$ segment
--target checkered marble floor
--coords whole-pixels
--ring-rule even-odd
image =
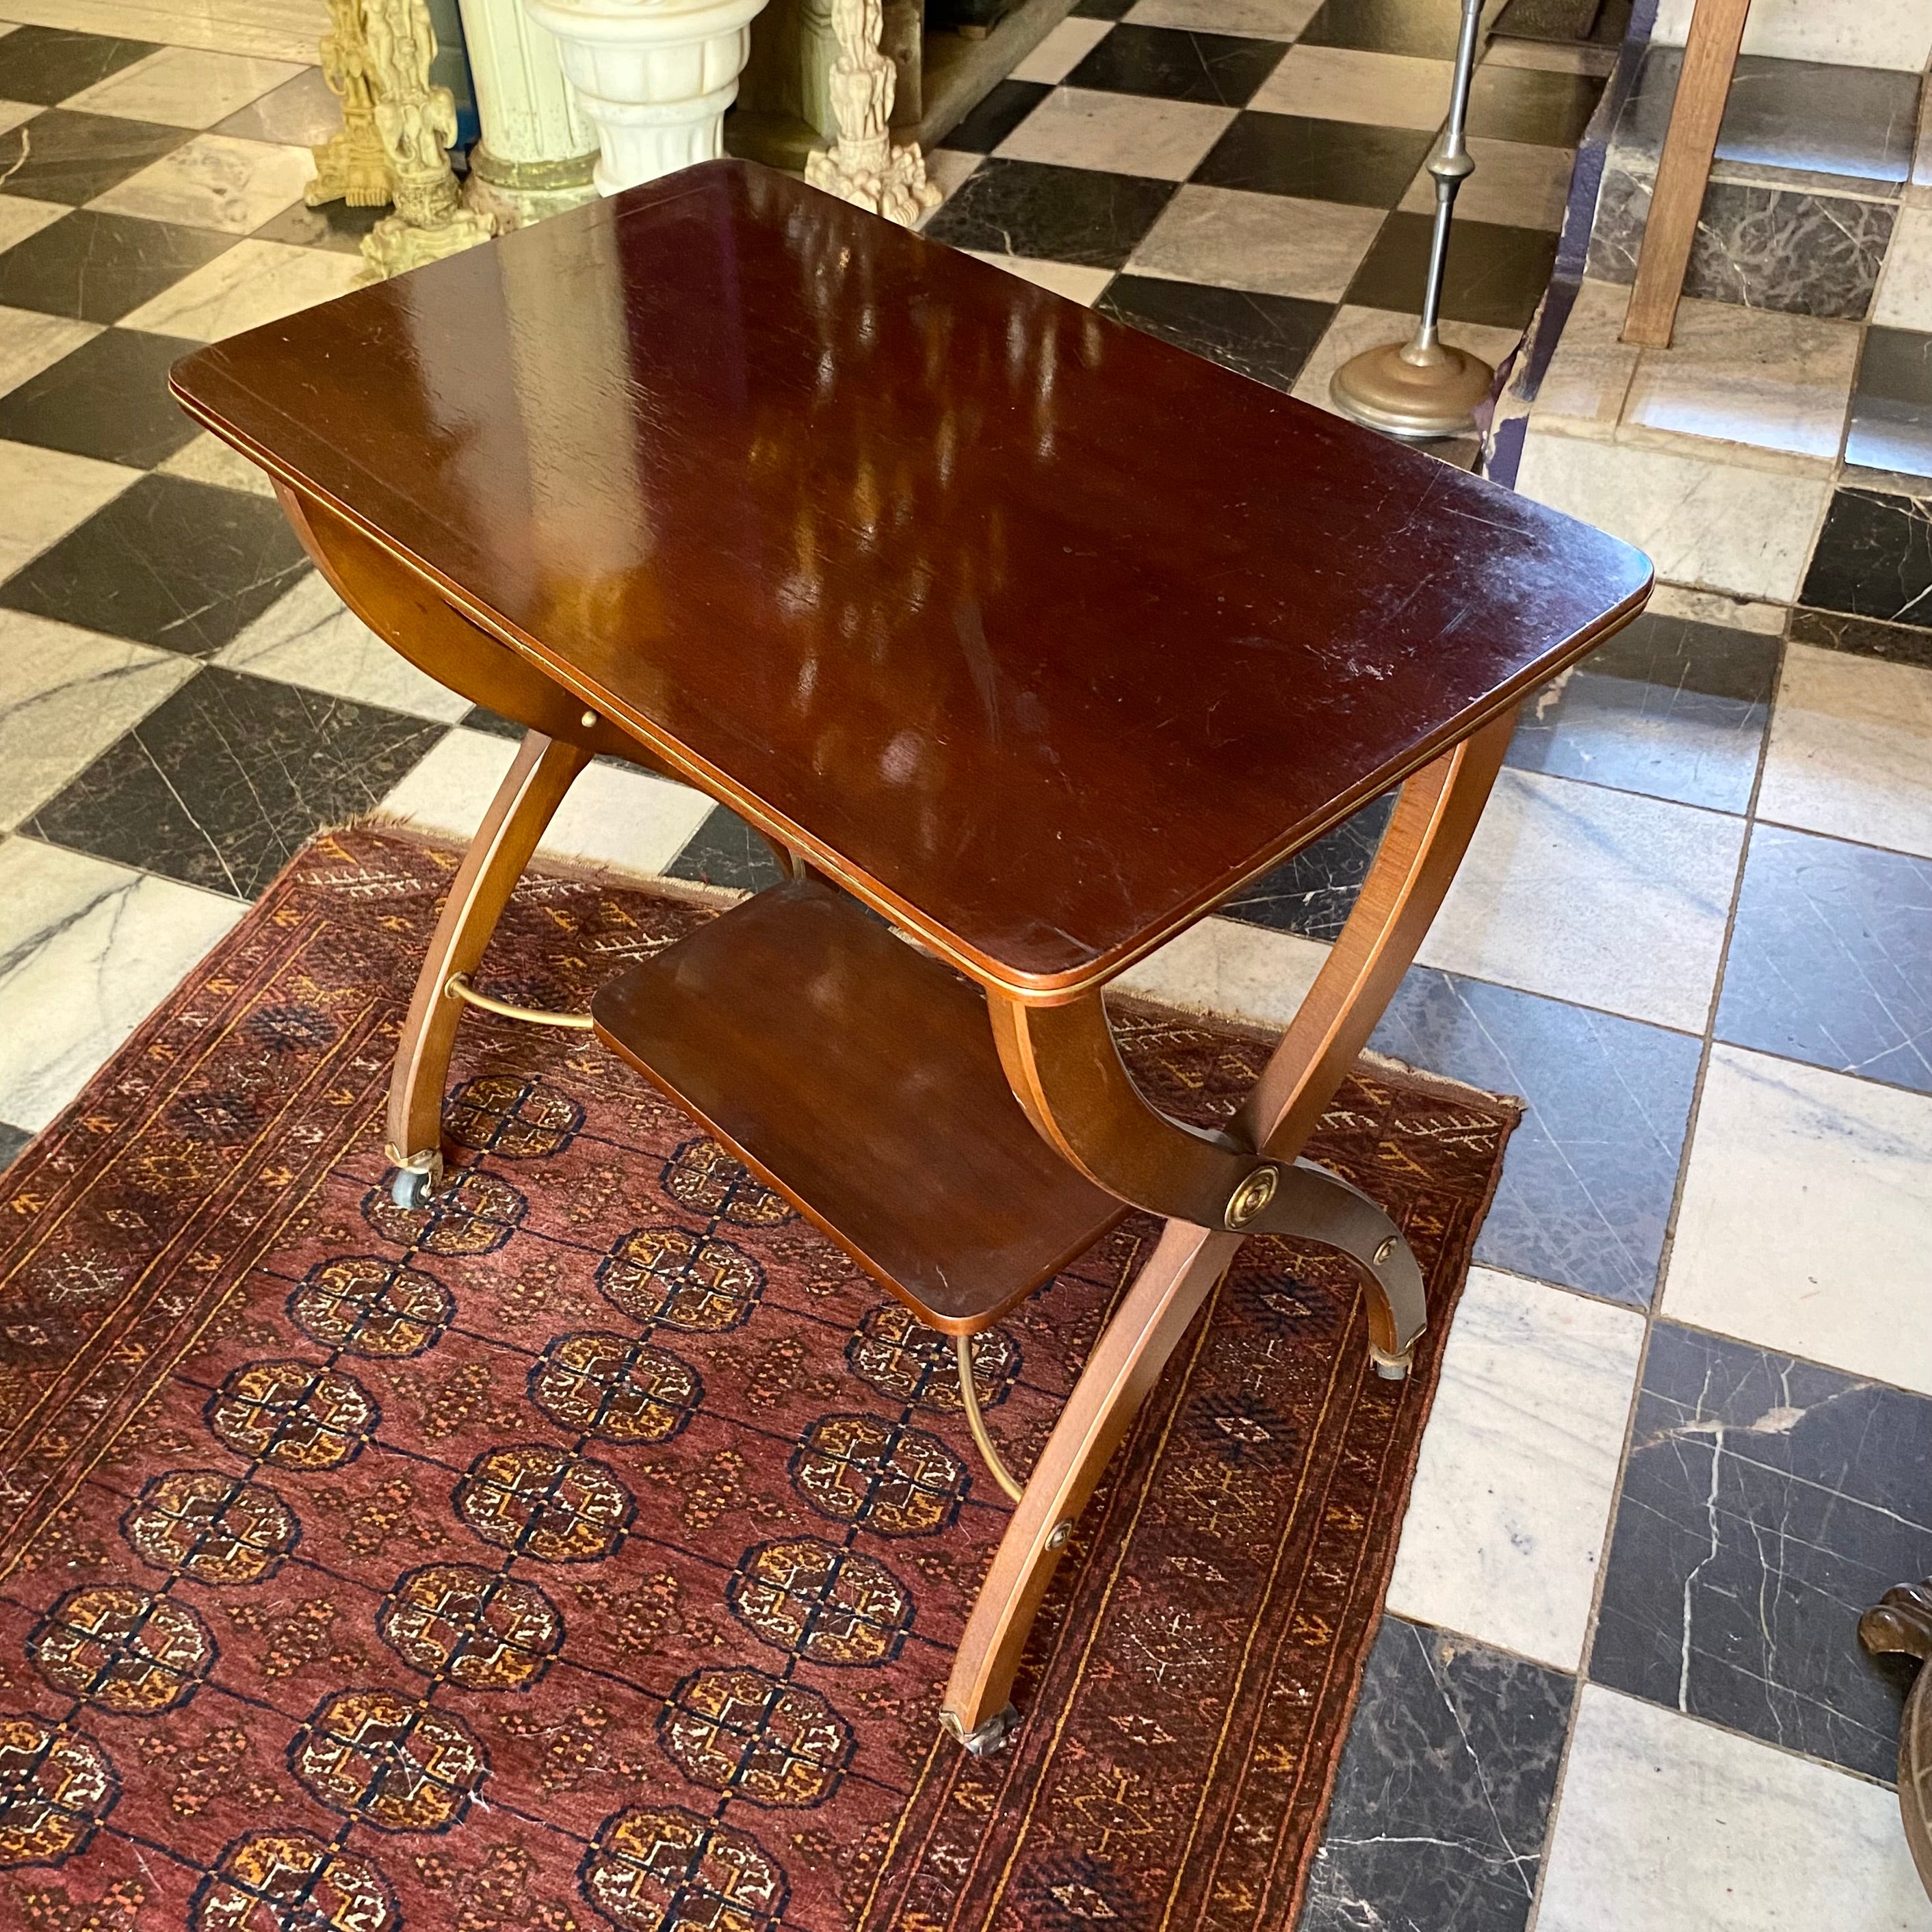
[[[1900,1688],[1858,1653],[1855,1618],[1890,1584],[1932,1571],[1932,633],[1888,623],[1881,658],[1850,629],[1666,586],[1650,616],[1529,704],[1469,864],[1375,1042],[1387,1052],[1528,1100],[1450,1344],[1395,1577],[1301,1924],[1310,1932],[1414,1925],[1438,1932],[1660,1932],[1820,1922],[1857,1932],[1932,1926],[1900,1844],[1890,1778]],[[50,26],[0,27],[0,1157],[43,1126],[316,828],[374,809],[465,834],[512,756],[508,728],[414,673],[361,628],[308,568],[259,478],[172,409],[162,378],[183,350],[350,287],[365,218],[302,207],[307,146],[334,124],[332,104],[274,13],[246,56],[198,50],[192,18],[103,0],[49,0]],[[1455,0],[1085,0],[931,159],[949,194],[928,232],[1316,403],[1348,353],[1402,334],[1420,292],[1429,148],[1446,102]],[[1514,344],[1550,274],[1571,152],[1601,84],[1564,53],[1498,44],[1480,70],[1445,332],[1493,359]],[[1202,1009],[1284,1019],[1346,914],[1387,816],[1378,806],[1256,886],[1134,976],[1142,989]],[[556,855],[738,889],[766,877],[746,829],[686,789],[601,763],[583,778],[548,841]]]

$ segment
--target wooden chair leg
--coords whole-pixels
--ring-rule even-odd
[[[1370,1324],[1378,1370],[1400,1373],[1420,1324],[1421,1280],[1405,1243],[1381,1210],[1331,1174],[1293,1163],[1418,952],[1475,829],[1514,726],[1513,714],[1484,728],[1408,781],[1351,918],[1250,1096],[1238,1125],[1245,1144],[1285,1164],[1279,1190],[1286,1213],[1268,1214],[1253,1225],[1334,1244],[1362,1264],[1374,1287]],[[1104,1468],[1198,1310],[1231,1263],[1246,1234],[1172,1219],[1097,1342],[1028,1480],[968,1620],[941,1710],[946,1730],[976,1755],[998,1750],[1016,1720],[1010,1701],[1013,1678],[1046,1584]],[[1044,1094],[1030,1088],[994,1018],[1016,1095],[1052,1141],[1056,1126]]]
[[[472,973],[480,961],[511,893],[574,778],[592,757],[586,747],[549,738],[534,730],[527,733],[466,853],[428,949],[398,1047],[387,1112],[388,1154],[396,1170],[392,1186],[403,1205],[416,1206],[438,1181],[442,1171],[441,1116],[445,1087],[463,1002],[447,992],[452,978]]]

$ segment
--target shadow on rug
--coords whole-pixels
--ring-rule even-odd
[[[1037,1628],[1016,1694],[1026,1721],[1005,1755],[974,1762],[940,1737],[935,1713],[964,1614],[1007,1514],[972,1452],[950,1348],[592,1040],[467,1018],[447,1120],[460,1168],[428,1209],[397,1208],[385,1185],[381,1100],[410,981],[454,859],[394,836],[359,830],[316,841],[0,1184],[0,1924],[102,1932],[464,1932],[616,1926],[634,1932],[1283,1926],[1290,1924],[1384,1588],[1444,1328],[1516,1113],[1510,1103],[1366,1064],[1346,1084],[1311,1150],[1389,1207],[1424,1260],[1435,1319],[1406,1384],[1375,1378],[1353,1272],[1322,1251],[1252,1240],[1183,1348],[1088,1510]],[[703,908],[605,884],[534,876],[521,886],[484,968],[490,988],[518,1002],[576,1007],[623,961],[688,931]],[[978,1390],[1011,1460],[1026,1466],[1154,1226],[1134,1219],[978,1342]],[[1200,1122],[1226,1118],[1267,1054],[1256,1037],[1137,1009],[1119,1016],[1128,1058],[1154,1100]]]

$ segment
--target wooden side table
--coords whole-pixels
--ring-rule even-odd
[[[498,913],[574,773],[602,750],[674,774],[734,807],[784,856],[789,877],[607,983],[592,1002],[598,1033],[957,1347],[970,1421],[1016,1505],[957,1653],[944,1716],[969,1750],[998,1746],[1019,1655],[1048,1576],[1112,1449],[1245,1235],[1289,1233],[1340,1248],[1364,1270],[1376,1367],[1400,1376],[1426,1317],[1419,1271],[1401,1232],[1374,1204],[1299,1154],[1418,949],[1475,826],[1522,697],[1637,613],[1648,591],[1646,560],[1614,540],[764,170],[706,164],[186,358],[173,380],[185,406],[268,471],[319,565],[362,619],[430,674],[529,730],[450,894],[399,1050],[389,1123],[406,1198],[440,1172],[436,1117],[455,1027]],[[1123,1067],[1102,1006],[1107,983],[1252,880],[1394,785],[1401,798],[1354,914],[1238,1120],[1204,1133],[1152,1109]],[[974,1406],[969,1342],[1133,1208],[1167,1220],[1022,1486],[1004,1474]]]

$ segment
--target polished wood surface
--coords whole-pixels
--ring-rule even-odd
[[[1055,1532],[1078,1518],[1138,1407],[1241,1244],[1240,1234],[1173,1219],[1101,1336],[1036,1462],[975,1603],[956,1654],[943,1707],[950,1725],[964,1735],[996,1718],[1006,1706],[1028,1634],[1064,1546]],[[1415,954],[1472,836],[1508,742],[1511,720],[1503,717],[1409,779],[1342,934],[1250,1096],[1230,1136],[1284,1162],[1298,1156]],[[1412,1342],[1389,1326],[1392,1309],[1371,1294],[1369,1311],[1374,1346],[1394,1352]],[[1139,1123],[1120,1124],[1118,1110],[1083,1132],[1135,1133]]]
[[[985,983],[1042,1003],[1078,997],[1494,715],[1636,610],[1649,580],[1641,556],[1601,534],[763,170],[707,164],[194,353],[176,366],[175,391],[193,412],[318,507],[359,530],[574,695]]]
[[[744,1160],[932,1325],[956,1334],[982,1328],[1054,1274],[1124,1216],[1126,1204],[1082,1179],[1034,1132],[1006,1084],[988,1024],[986,995],[946,965],[909,945],[850,899],[818,880],[795,880],[766,889],[600,988],[591,1007],[599,1036]]]

